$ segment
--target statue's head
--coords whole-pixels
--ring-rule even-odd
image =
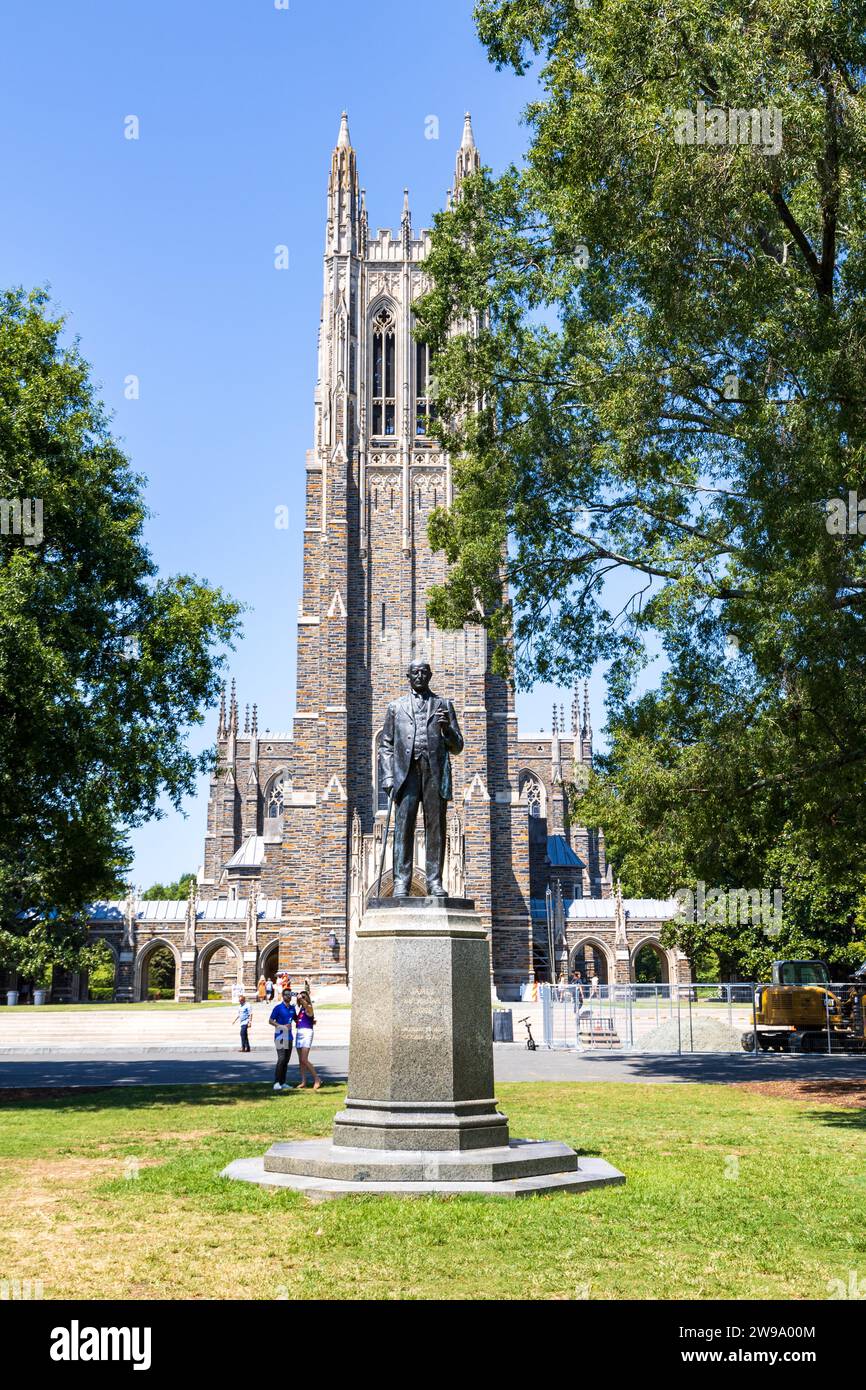
[[[406,674],[413,691],[419,694],[424,694],[429,688],[432,671],[428,661],[412,661],[407,668]]]

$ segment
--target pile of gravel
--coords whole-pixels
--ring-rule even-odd
[[[683,1052],[739,1052],[741,1048],[741,1031],[733,1029],[723,1019],[693,1019],[690,1027],[688,1016],[684,1011],[679,1028],[676,1019],[661,1024],[648,1033],[635,1036],[635,1044],[642,1051],[664,1053],[677,1051],[680,1044]]]

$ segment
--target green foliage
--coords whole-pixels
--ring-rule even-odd
[[[175,976],[176,972],[175,961],[171,951],[166,947],[162,947],[155,950],[148,958],[148,996],[159,998],[173,996],[175,984]]]
[[[155,884],[141,894],[142,900],[182,900],[187,898],[189,894],[190,884],[196,881],[196,873],[188,873],[181,875],[178,881],[167,885]]]
[[[53,963],[72,965],[86,942],[80,915],[87,900],[117,894],[130,857],[128,831],[160,812],[161,798],[178,809],[210,758],[191,755],[184,729],[203,720],[202,709],[217,698],[222,647],[231,643],[238,629],[239,605],[193,576],[159,577],[142,537],[146,513],[139,479],[113,440],[78,349],[62,344],[63,320],[49,316],[47,295],[13,290],[0,295],[0,499],[39,499],[42,535],[0,534],[0,698],[5,716],[0,723],[0,961],[28,973]],[[127,638],[139,644],[130,654]]]
[[[451,626],[483,616],[497,644],[495,661],[525,685],[539,677],[564,683],[609,659],[611,752],[579,815],[602,825],[629,891],[665,894],[688,884],[784,888],[785,929],[775,944],[761,930],[680,932],[681,945],[756,964],[784,946],[816,940],[841,962],[852,962],[863,933],[864,880],[857,863],[866,835],[862,774],[866,751],[866,571],[863,536],[829,534],[824,500],[856,490],[863,476],[866,381],[866,45],[863,6],[855,0],[766,0],[555,3],[538,0],[478,0],[478,33],[496,64],[540,68],[541,96],[527,110],[530,138],[526,166],[471,179],[454,209],[438,217],[428,267],[434,285],[419,309],[420,331],[436,351],[441,436],[455,457],[456,503],[429,528],[454,568],[431,602],[434,619]],[[779,112],[782,142],[682,143],[683,117],[699,104],[732,110]],[[656,692],[634,699],[636,675],[662,651],[667,668]],[[516,617],[501,604],[504,567]],[[817,867],[805,879],[800,855]]]

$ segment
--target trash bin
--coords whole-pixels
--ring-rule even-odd
[[[6,998],[7,1006],[14,1007],[12,1006],[17,1006],[19,995],[17,990],[7,991]]]
[[[35,989],[33,995],[33,1000],[34,1006],[40,1006],[45,1004],[48,991],[45,989]]]
[[[513,1042],[513,1022],[512,1009],[494,1009],[493,1014],[493,1042]]]

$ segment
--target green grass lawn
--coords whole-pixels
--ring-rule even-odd
[[[609,1159],[628,1176],[625,1187],[521,1200],[469,1197],[408,1199],[361,1197],[322,1202],[219,1179],[219,1169],[231,1158],[261,1153],[273,1139],[326,1135],[345,1088],[276,1095],[263,1085],[115,1089],[53,1099],[4,1102],[0,1112],[0,1278],[42,1279],[47,1298],[525,1298],[826,1298],[828,1281],[866,1267],[866,1112],[768,1097],[722,1085],[505,1084],[497,1091],[515,1136],[555,1138]]]

